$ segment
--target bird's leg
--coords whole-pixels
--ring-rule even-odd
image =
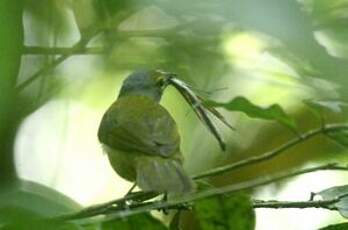
[[[163,196],[163,197],[162,201],[165,202],[169,201],[168,200],[168,194],[166,191]]]
[[[124,197],[126,198],[124,204],[122,204],[123,207],[127,209],[130,207],[128,206],[134,202],[131,200],[133,192],[133,191],[137,185],[135,182],[127,192]],[[127,199],[128,198],[130,199]]]
[[[130,196],[128,195],[132,194],[133,191],[137,185],[138,184],[134,183],[125,195],[125,197]]]
[[[163,214],[168,215],[170,210],[173,209],[179,211],[186,210],[190,210],[192,206],[192,204],[186,203],[186,202],[178,205],[172,206],[170,206],[165,208],[161,208],[157,210],[163,212]],[[163,195],[163,198],[159,201],[165,203],[168,201],[168,194],[166,191]]]
[[[135,204],[139,204],[150,199],[157,197],[160,193],[152,191],[137,191],[133,192],[134,189],[137,185],[135,182],[126,194],[125,193],[123,205],[129,206],[130,205]]]
[[[163,195],[163,199],[162,197],[161,202],[167,202],[168,200],[168,194],[166,191]],[[168,209],[164,208],[160,209],[160,211],[161,211],[166,215],[170,214],[169,213]]]

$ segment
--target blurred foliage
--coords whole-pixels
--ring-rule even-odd
[[[230,111],[242,112],[252,118],[256,118],[268,120],[273,120],[278,122],[282,124],[291,129],[296,130],[296,125],[294,120],[290,116],[286,114],[282,107],[277,104],[274,104],[270,106],[265,108],[255,105],[245,98],[243,97],[237,97],[232,100],[226,103],[220,103],[211,101],[206,103],[211,106],[218,107],[222,107]]]
[[[348,42],[347,16],[348,0],[301,0],[237,0],[227,1],[195,0],[191,1],[147,0],[1,0],[0,5],[0,138],[0,182],[14,180],[13,148],[20,122],[52,100],[79,95],[103,81],[107,82],[97,91],[114,91],[114,78],[122,76],[136,69],[158,68],[177,73],[181,78],[195,87],[200,94],[210,96],[215,102],[235,98],[229,102],[215,105],[222,106],[229,110],[242,111],[252,117],[275,120],[293,129],[296,123],[300,131],[319,126],[322,114],[327,122],[346,121],[347,115],[345,107],[348,96]],[[193,172],[241,159],[267,151],[292,137],[293,133],[285,132],[284,128],[225,113],[229,120],[233,120],[238,131],[232,134],[227,134],[231,153],[222,156],[206,134],[195,135],[196,130],[201,131],[194,116],[185,114],[187,107],[177,99],[177,94],[168,98],[170,111],[183,117],[180,127],[189,170]],[[14,212],[13,220],[34,216],[40,218],[75,210],[77,205],[61,194],[36,184],[30,185],[30,192],[23,190],[23,184],[29,183],[21,181],[9,188],[12,192],[1,191],[0,203],[9,202],[1,212],[1,217]],[[213,181],[217,184],[231,183],[299,166],[306,162],[337,157],[326,153],[343,151],[327,140],[319,137],[289,153],[292,157],[282,156],[272,162],[254,166]],[[196,205],[195,212],[202,229],[209,229],[217,221],[224,226],[232,226],[236,229],[253,229],[254,217],[246,198],[223,197],[203,201]],[[69,60],[77,58],[79,62],[51,68],[20,92],[16,92],[15,86],[32,77],[35,72],[52,63],[57,55],[49,55],[43,48],[40,56],[22,55],[23,46],[56,47],[70,47],[80,39],[84,38],[92,32],[99,31],[87,47],[101,47],[102,52],[91,61],[87,50],[70,50]],[[163,228],[159,222],[148,215],[139,215],[124,220],[107,222],[103,227],[132,229],[137,225],[155,225]],[[334,140],[347,146],[347,132],[327,133]],[[310,106],[319,114],[319,120],[303,103],[303,99],[311,100]],[[242,58],[250,58],[246,67],[240,64]],[[91,68],[99,69],[99,72],[88,74]],[[197,164],[197,152],[200,153],[201,164]],[[251,222],[245,223],[245,212],[250,218]],[[227,85],[228,90],[213,90]],[[105,100],[92,95],[94,101]],[[240,34],[247,35],[240,40],[236,39]],[[235,220],[232,225],[228,218]]]
[[[131,230],[137,230],[141,225],[141,229],[148,230],[163,230],[167,229],[161,222],[153,217],[149,214],[139,214],[141,215],[136,215],[128,217],[128,218],[113,220],[106,222],[101,224],[101,229],[110,230],[118,229]]]
[[[14,90],[19,70],[21,55],[22,51],[23,37],[22,14],[22,0],[14,1],[9,1],[5,0],[0,2],[0,25],[1,23],[0,32],[0,90],[1,94],[0,101],[0,144],[1,148],[0,161],[0,182],[12,177],[14,173],[13,148],[15,133],[15,128],[17,123],[15,111],[16,105],[16,96]]]
[[[348,130],[338,130],[336,131],[328,132],[327,135],[338,143],[345,147],[348,147]]]
[[[324,116],[331,112],[339,114],[344,112],[348,105],[346,102],[338,100],[308,100],[304,102],[312,109],[316,116],[318,116],[319,119],[324,119]]]
[[[194,206],[194,215],[196,219],[199,223],[200,229],[205,230],[250,230],[254,229],[255,225],[255,214],[249,197],[243,194],[229,196],[224,195],[216,197],[205,199],[201,201],[197,201]]]
[[[31,229],[46,230],[75,230],[82,229],[78,226],[73,224],[61,222],[56,222],[45,220],[32,213],[16,209],[10,210],[12,209],[5,209],[4,212],[9,212],[19,220],[5,225],[0,229],[5,230],[27,230],[29,225]]]
[[[182,211],[180,210],[178,210],[174,215],[170,223],[169,228],[171,230],[180,230],[182,229],[181,224],[181,219]]]
[[[0,229],[28,229],[28,227],[35,229],[78,229],[76,226],[55,221],[50,221],[45,218],[61,215],[79,210],[81,207],[75,202],[66,196],[50,188],[33,182],[25,181],[21,180],[13,184],[9,187],[2,187],[0,191],[0,214],[1,218],[0,223]]]

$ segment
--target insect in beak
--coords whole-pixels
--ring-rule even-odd
[[[226,149],[226,145],[221,135],[212,121],[209,116],[209,113],[213,115],[217,118],[227,126],[233,130],[235,130],[217,110],[211,107],[205,106],[204,99],[195,94],[188,85],[184,82],[176,78],[177,75],[172,73],[164,73],[168,78],[168,82],[176,88],[194,111],[203,124],[204,124],[217,140],[222,150],[225,151]]]

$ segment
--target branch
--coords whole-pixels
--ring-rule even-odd
[[[23,49],[23,54],[28,55],[70,55],[68,54],[75,55],[87,54],[88,55],[101,54],[105,53],[106,49],[105,47],[81,47],[78,49],[73,49],[73,47],[52,47],[32,46],[25,46]]]
[[[332,199],[322,200],[297,201],[280,201],[270,200],[272,201],[254,200],[253,203],[253,208],[271,208],[275,209],[284,208],[297,208],[301,209],[308,208],[321,208],[331,210],[338,210],[338,208],[334,206],[333,205],[341,201],[348,196],[348,194],[342,194]]]
[[[270,208],[274,209],[285,208],[296,208],[300,209],[309,208],[321,208],[331,210],[336,210],[338,209],[332,206],[333,205],[341,201],[343,199],[338,197],[333,199],[327,200],[319,200],[313,201],[315,200],[303,201],[265,201],[255,200],[253,204],[253,208]]]
[[[89,41],[93,38],[100,33],[111,28],[105,27],[99,27],[89,33],[84,34],[84,36],[76,44],[69,48],[57,48],[35,47],[24,47],[24,51],[28,54],[28,53],[35,54],[61,54],[61,56],[56,59],[50,64],[45,66],[39,70],[22,83],[15,88],[19,91],[23,90],[24,88],[38,78],[43,74],[48,72],[53,69],[68,58],[76,54],[84,54],[90,52],[90,54],[98,54],[105,50],[105,48],[94,47],[92,48],[88,48],[84,47],[89,43]],[[189,27],[192,23],[183,23],[169,29],[159,30],[152,30],[138,31],[124,32],[118,35],[126,37],[133,36],[169,36],[174,33],[178,31]],[[119,21],[118,17],[115,21]]]
[[[240,161],[227,165],[215,168],[193,176],[194,179],[200,179],[219,175],[250,165],[259,163],[264,161],[269,160],[279,155],[289,149],[310,139],[318,135],[331,131],[336,131],[340,129],[348,129],[348,124],[331,124],[323,127],[311,130],[293,139],[273,150],[257,156],[250,157]]]
[[[239,191],[251,189],[281,180],[299,175],[322,170],[331,170],[348,171],[348,166],[340,166],[336,163],[327,164],[313,167],[292,172],[279,174],[265,179],[263,178],[248,181],[241,183],[229,185],[219,188],[214,188],[183,196],[175,200],[142,202],[140,203],[135,202],[125,206],[121,201],[122,205],[114,205],[116,204],[120,204],[119,200],[115,200],[118,202],[110,202],[87,208],[77,213],[70,214],[54,218],[52,219],[59,220],[77,221],[79,220],[100,215],[107,215],[101,220],[92,219],[87,222],[104,221],[117,218],[123,218],[128,216],[151,211],[153,210],[174,209],[181,209],[188,206],[193,202],[199,200],[219,195],[237,192]],[[125,201],[125,197],[120,200]],[[139,193],[144,195],[144,192]]]
[[[65,220],[85,218],[98,215],[109,212],[111,210],[116,210],[116,209],[120,210],[124,208],[127,204],[129,202],[141,202],[154,198],[159,195],[159,193],[153,192],[144,192],[140,191],[142,192],[137,192],[131,193],[122,198],[117,199],[101,204],[93,205],[73,214],[60,216],[60,217],[54,219],[56,219]]]

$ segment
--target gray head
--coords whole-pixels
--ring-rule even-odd
[[[119,96],[120,97],[132,95],[147,96],[156,101],[160,101],[162,94],[164,90],[168,85],[171,74],[166,73],[158,70],[145,70],[139,71],[134,72],[125,79],[122,86]]]
[[[132,95],[147,96],[156,101],[159,102],[161,98],[162,94],[164,90],[169,84],[174,86],[181,94],[196,113],[199,119],[206,125],[209,130],[215,137],[218,141],[222,150],[225,150],[225,143],[223,139],[218,130],[214,124],[210,119],[209,114],[211,114],[217,118],[230,128],[234,129],[217,110],[212,107],[207,106],[202,98],[196,95],[186,83],[176,78],[176,74],[170,73],[165,72],[157,70],[153,70],[149,71],[137,71],[128,76],[124,81],[120,92],[119,97],[127,96]]]

